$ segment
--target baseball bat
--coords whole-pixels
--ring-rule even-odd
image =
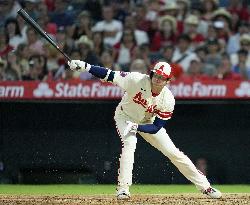
[[[20,9],[17,13],[32,27],[44,38],[52,45],[69,61],[71,61],[71,59],[66,53],[62,51],[59,47],[53,40],[39,25],[28,15],[24,9]]]

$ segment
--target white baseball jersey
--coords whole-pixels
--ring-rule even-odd
[[[139,124],[152,124],[156,116],[161,119],[166,120],[170,119],[174,109],[175,101],[174,97],[168,88],[164,87],[160,94],[155,97],[152,96],[151,89],[151,81],[149,76],[135,72],[127,73],[116,71],[114,76],[113,83],[116,84],[125,90],[125,93],[121,101],[117,107],[115,119],[117,130],[122,142],[122,152],[120,158],[120,167],[118,173],[118,188],[124,188],[128,190],[129,187],[132,183],[132,175],[134,160],[134,154],[136,147],[137,140],[136,133],[130,133],[128,136],[123,134],[127,126],[126,120],[129,120]],[[199,190],[206,190],[210,185],[206,177],[198,171],[190,159],[176,147],[168,135],[165,129],[160,129],[157,133],[153,134],[141,132],[139,134],[148,142],[159,150],[173,162],[173,163],[184,175],[188,179],[196,185]]]
[[[155,116],[161,119],[166,120],[170,119],[172,115],[174,109],[175,101],[174,97],[170,90],[166,87],[164,87],[160,94],[155,97],[152,96],[151,87],[151,78],[147,75],[135,72],[122,72],[116,71],[114,76],[113,83],[119,86],[125,90],[125,93],[117,109],[121,109],[124,113],[134,120],[134,122],[142,124],[147,123],[153,123]]]

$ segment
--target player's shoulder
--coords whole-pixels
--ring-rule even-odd
[[[175,99],[173,95],[170,90],[166,87],[164,87],[162,91],[158,102],[158,106],[161,111],[168,112],[173,112],[175,105]]]
[[[130,74],[136,78],[140,79],[144,79],[150,77],[148,75],[140,73],[141,72],[130,72]]]
[[[164,97],[168,99],[168,101],[176,102],[175,101],[175,97],[174,96],[170,90],[166,85],[163,89],[164,95]]]
[[[130,78],[138,82],[139,83],[144,83],[149,80],[149,76],[148,75],[137,72],[129,72],[129,74]]]
[[[170,91],[168,87],[165,86],[163,89],[162,98],[162,109],[169,110],[173,111],[174,109],[175,104],[175,100],[174,96],[171,91]]]

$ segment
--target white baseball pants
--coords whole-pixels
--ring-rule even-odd
[[[151,134],[139,132],[142,137],[153,146],[163,153],[167,157],[171,160],[171,161],[179,170],[184,176],[194,184],[195,184],[198,190],[203,191],[210,187],[210,184],[207,179],[202,173],[197,170],[195,166],[189,158],[182,152],[176,147],[166,132],[167,131],[163,128],[155,134]],[[120,156],[120,168],[118,172],[118,187],[128,188],[132,183],[132,174],[134,159],[134,153],[136,149],[137,137],[133,134],[128,135],[123,137],[123,132],[127,125],[126,120],[129,119],[119,118],[115,117],[118,134],[119,134],[121,139],[122,145],[122,152]]]

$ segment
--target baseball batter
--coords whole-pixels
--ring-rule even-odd
[[[120,158],[120,167],[118,174],[117,199],[126,199],[130,198],[129,188],[132,183],[132,174],[134,159],[134,153],[136,149],[137,137],[137,132],[148,142],[160,151],[171,160],[171,161],[187,179],[196,185],[197,189],[213,198],[221,198],[221,193],[218,189],[212,188],[206,177],[199,171],[188,157],[176,147],[168,135],[164,127],[173,114],[175,103],[174,97],[170,91],[166,86],[170,81],[172,76],[170,64],[163,62],[158,62],[149,75],[147,75],[135,72],[127,72],[113,71],[109,69],[97,66],[91,65],[83,61],[77,60],[73,60],[67,63],[69,64],[71,70],[87,71],[93,75],[105,81],[113,83],[124,89],[125,93],[116,109],[114,118],[116,123],[117,130],[122,142],[122,152]]]

